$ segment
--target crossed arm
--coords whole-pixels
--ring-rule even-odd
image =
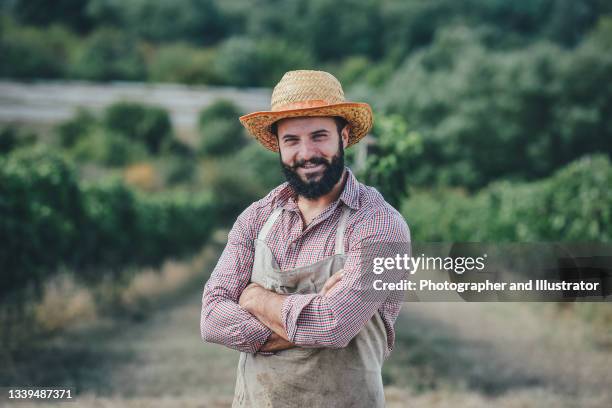
[[[286,296],[270,291],[255,283],[250,283],[242,293],[239,300],[239,305],[250,313],[273,332],[259,351],[266,352],[274,352],[294,347],[297,345],[289,340],[287,333],[282,321],[282,309]],[[331,276],[325,283],[318,295],[325,296],[333,290],[338,282],[342,279],[343,273],[342,269]]]
[[[227,245],[204,290],[201,319],[201,337],[206,341],[221,344],[240,351],[251,353],[261,352],[268,353],[296,346],[339,348],[345,347],[380,307],[384,300],[364,301],[355,297],[355,286],[359,281],[360,241],[383,242],[391,237],[404,241],[410,241],[408,229],[404,222],[389,218],[387,214],[373,214],[362,227],[353,251],[349,251],[345,265],[346,275],[338,274],[326,284],[327,290],[323,293],[280,295],[250,282],[254,253],[252,233],[248,230],[253,223],[243,219],[245,212],[239,218],[230,233]]]

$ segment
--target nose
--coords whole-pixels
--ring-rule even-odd
[[[317,151],[315,147],[311,142],[307,140],[300,144],[299,150],[298,153],[297,160],[309,161],[309,160],[317,156]]]

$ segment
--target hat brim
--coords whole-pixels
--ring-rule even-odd
[[[247,130],[249,134],[259,141],[267,149],[275,152],[279,152],[277,138],[271,131],[271,125],[278,120],[286,118],[299,117],[338,116],[345,118],[350,125],[349,141],[347,147],[353,145],[366,136],[371,129],[373,124],[373,116],[371,108],[368,103],[352,102],[344,102],[346,103],[333,104],[320,107],[306,108],[278,111],[263,111],[251,113],[240,117],[240,121]]]

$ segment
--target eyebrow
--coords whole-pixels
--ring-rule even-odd
[[[314,135],[326,133],[329,133],[329,130],[325,129],[319,129],[310,133],[310,135]],[[297,135],[291,134],[286,134],[282,136],[282,139],[285,139],[291,137],[298,137]]]

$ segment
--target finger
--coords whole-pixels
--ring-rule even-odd
[[[327,280],[324,284],[322,291],[323,294],[327,292],[337,283],[342,279],[343,275],[343,270],[339,270],[339,271],[335,273],[329,278]]]

